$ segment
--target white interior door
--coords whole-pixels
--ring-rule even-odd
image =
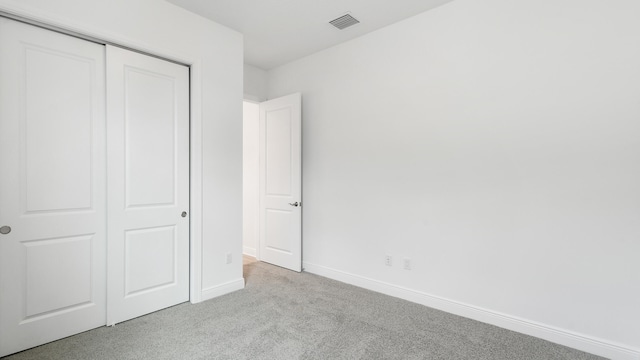
[[[189,122],[189,71],[187,67],[112,46],[107,46],[107,107],[108,191],[110,195],[108,206],[108,295],[107,324],[110,325],[189,300]]]
[[[0,356],[15,352],[100,326],[105,324],[106,256],[106,235],[104,76],[104,46],[0,17],[0,227],[0,306]]]
[[[300,272],[302,263],[301,203],[301,94],[298,93],[260,103],[260,215],[259,260]]]

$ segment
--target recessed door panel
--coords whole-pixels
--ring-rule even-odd
[[[265,246],[266,250],[278,252],[288,255],[292,254],[291,244],[288,240],[290,237],[291,222],[295,216],[291,211],[276,210],[272,209],[267,209],[266,211],[265,228],[266,236],[265,238],[266,242]]]
[[[266,128],[265,131],[266,162],[265,166],[266,176],[266,189],[267,195],[291,196],[291,186],[292,150],[291,137],[292,133],[291,112],[291,108],[287,107],[282,109],[270,110],[265,112],[266,120],[264,124]]]
[[[132,67],[126,66],[124,70],[126,99],[125,104],[125,117],[126,185],[127,207],[162,205],[173,205],[175,201],[176,170],[175,165],[176,153],[175,149],[177,122],[175,103],[175,82],[174,78]]]
[[[104,57],[103,46],[0,17],[0,200],[0,226],[10,227],[12,231],[0,235],[0,357],[106,324],[106,195]]]
[[[27,212],[91,209],[92,141],[92,99],[95,71],[95,64],[92,59],[34,44],[23,44],[24,68],[24,88],[22,126],[22,143],[21,156],[23,175],[21,192],[26,202],[23,209]]]
[[[126,243],[125,250],[125,297],[133,296],[165,286],[174,285],[176,278],[177,268],[176,247],[178,243],[177,234],[175,225],[164,227],[127,231],[125,239]]]
[[[93,235],[65,238],[47,239],[24,242],[24,262],[26,266],[26,310],[24,320],[65,310],[92,302],[92,281],[91,277],[92,263],[91,255]]]

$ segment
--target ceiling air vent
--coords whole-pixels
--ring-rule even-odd
[[[337,28],[341,30],[345,29],[346,28],[359,23],[359,21],[355,18],[349,14],[345,14],[345,15],[339,17],[329,22],[331,24]]]

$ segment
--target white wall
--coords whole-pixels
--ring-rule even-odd
[[[244,75],[244,99],[259,102],[265,101],[267,98],[267,73],[266,71],[251,65],[245,64],[243,73]]]
[[[257,252],[259,232],[259,155],[259,104],[247,101],[244,101],[243,106],[243,253],[255,257]]]
[[[303,93],[304,264],[307,270],[401,296],[612,357],[640,359],[640,83],[640,2],[633,0],[551,0],[529,1],[491,0],[459,0],[349,42],[269,71],[269,98],[299,91]],[[402,269],[402,258],[411,258],[413,270]],[[384,266],[385,253],[394,256],[393,267]]]
[[[0,0],[0,10],[17,14],[159,55],[192,63],[192,106],[192,126],[202,127],[192,133],[192,142],[197,148],[192,147],[192,174],[201,185],[201,203],[191,202],[192,242],[194,237],[202,239],[200,257],[191,262],[201,263],[201,268],[191,274],[201,291],[192,295],[192,301],[204,299],[243,287],[241,251],[242,212],[241,208],[242,184],[242,83],[243,62],[242,35],[166,2],[154,0]],[[235,262],[227,266],[226,255],[231,252]]]

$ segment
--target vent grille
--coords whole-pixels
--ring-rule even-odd
[[[345,14],[345,15],[339,17],[329,22],[332,25],[341,30],[342,30],[353,25],[355,25],[359,23],[359,21],[355,18],[349,14]]]

